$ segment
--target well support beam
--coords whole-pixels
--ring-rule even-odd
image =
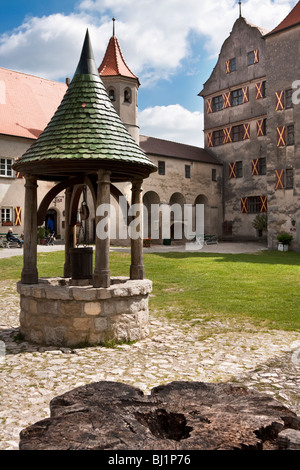
[[[94,269],[93,284],[94,287],[102,287],[106,288],[110,287],[109,251],[110,249],[110,215],[109,211],[110,199],[110,186],[111,182],[110,177],[111,172],[104,170],[98,170],[97,191],[96,223],[95,271]]]
[[[145,276],[145,272],[143,260],[143,214],[142,187],[143,179],[137,179],[133,180],[131,189],[132,193],[132,205],[134,208],[136,213],[136,217],[139,217],[139,223],[136,228],[136,234],[140,234],[137,236],[131,236],[131,256],[130,279],[133,280],[143,280]]]
[[[37,181],[36,177],[31,175],[25,175],[25,206],[24,229],[24,235],[23,268],[21,278],[22,283],[27,284],[34,284],[38,283],[37,256]]]

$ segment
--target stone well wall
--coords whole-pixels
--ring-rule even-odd
[[[70,279],[62,278],[43,278],[36,284],[29,285],[19,282],[17,286],[20,297],[21,312],[20,317],[21,332],[27,341],[47,345],[74,347],[83,344],[97,345],[111,340],[116,341],[134,341],[143,339],[149,335],[149,318],[148,301],[149,295],[152,290],[152,282],[148,280],[136,280],[132,281],[127,278],[111,278],[112,285],[108,288],[94,288],[90,285],[75,285]]]

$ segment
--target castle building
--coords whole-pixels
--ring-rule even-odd
[[[200,93],[205,102],[205,148],[210,149],[217,158],[224,163],[223,172],[223,182],[224,186],[223,199],[224,216],[223,225],[223,238],[238,240],[256,238],[262,235],[253,226],[254,220],[267,214],[268,222],[267,236],[269,249],[277,246],[277,235],[284,231],[294,236],[293,247],[300,250],[300,184],[299,173],[300,155],[298,126],[300,107],[293,102],[293,84],[299,77],[300,1],[284,21],[271,32],[267,32],[249,23],[241,15],[235,23],[231,33],[222,46],[216,66]]]

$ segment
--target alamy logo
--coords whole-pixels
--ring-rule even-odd
[[[199,250],[201,246],[200,240],[204,239],[204,204],[186,204],[182,206],[179,204],[167,205],[169,204],[152,204],[150,208],[143,205],[141,210],[140,204],[135,204],[129,207],[125,197],[121,196],[119,199],[119,214],[117,215],[116,208],[111,204],[102,204],[97,208],[96,215],[99,219],[96,228],[96,234],[99,239],[104,240],[110,238],[124,240],[128,239],[135,240],[142,238],[150,238],[153,240],[168,239],[192,241],[196,241]]]
[[[295,90],[292,95],[292,101],[294,105],[296,105],[300,104],[300,80],[295,80],[292,85],[292,89]]]

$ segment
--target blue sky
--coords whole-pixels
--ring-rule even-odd
[[[126,61],[134,73],[139,76],[141,84],[139,92],[139,117],[141,133],[195,145],[203,146],[203,101],[198,95],[216,63],[221,45],[228,36],[239,13],[238,1],[234,0],[221,0],[213,2],[208,0],[142,0],[52,0],[47,2],[32,0],[0,0],[0,66],[58,81],[64,81],[67,76],[71,78],[78,62],[86,28],[90,31],[96,61],[99,66],[112,32],[112,17],[116,17],[116,32]],[[243,16],[252,23],[269,30],[276,26],[298,2],[290,0],[249,0],[242,2]]]

